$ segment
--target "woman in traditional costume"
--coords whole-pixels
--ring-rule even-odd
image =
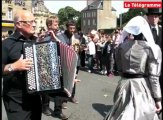
[[[137,17],[132,18],[124,28],[121,37],[122,41],[128,34],[132,34],[134,36],[134,40],[128,40],[121,44],[119,46],[116,51],[116,62],[121,76],[121,80],[119,81],[118,85],[114,94],[114,105],[106,115],[105,120],[159,120],[158,115],[162,108],[161,101],[161,93],[159,81],[160,71],[162,58],[162,54],[159,46],[155,44],[150,28],[147,22],[144,18],[140,16],[135,16]]]

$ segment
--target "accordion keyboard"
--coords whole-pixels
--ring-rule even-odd
[[[28,85],[28,89],[32,91],[37,89],[36,84],[35,73],[36,75],[35,71],[34,64],[31,69],[32,70],[27,71],[27,75]],[[34,57],[33,52],[33,47],[31,46],[32,47],[27,47],[25,48],[26,52],[25,54],[26,58],[29,58],[33,60]]]
[[[60,75],[60,66],[61,68],[58,54],[57,45],[57,44],[53,42],[48,43],[50,44],[40,44],[36,46],[37,64],[37,68],[39,72],[38,76],[39,80],[39,88],[41,91],[44,90],[60,89],[61,88]]]

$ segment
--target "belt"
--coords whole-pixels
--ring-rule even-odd
[[[141,74],[134,74],[126,73],[122,73],[121,76],[125,78],[142,78],[147,77],[145,75]]]

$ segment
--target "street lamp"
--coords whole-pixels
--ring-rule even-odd
[[[120,17],[120,28],[122,25],[122,18],[123,20],[122,16],[123,17],[121,12]]]

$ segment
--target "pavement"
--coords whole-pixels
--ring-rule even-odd
[[[67,109],[63,109],[63,113],[68,116],[69,116],[69,120],[103,120],[104,117],[109,109],[112,105],[113,103],[112,101],[114,92],[118,81],[118,77],[112,77],[110,78],[106,76],[98,74],[99,73],[89,73],[83,70],[80,70],[79,72],[78,79],[82,80],[80,81],[82,82],[77,83],[76,92],[76,97],[79,101],[79,104],[74,104],[70,102],[67,103],[68,108]],[[60,120],[57,118],[55,118],[51,116],[45,116],[43,113],[42,115],[42,120]],[[7,120],[6,113],[4,109],[4,107],[2,107],[2,120]],[[54,107],[54,103],[52,100],[50,103],[50,107],[53,111]]]
[[[69,119],[67,120],[103,120],[105,116],[113,104],[113,95],[119,79],[121,78],[117,76],[112,76],[110,77],[102,75],[101,75],[97,72],[93,73],[89,73],[84,70],[84,69],[79,71],[78,79],[82,80],[81,81],[80,83],[77,83],[76,92],[76,97],[79,101],[79,104],[74,104],[70,102],[67,103],[67,109],[63,109],[63,113],[68,116],[69,116]],[[42,115],[42,120],[61,120],[59,119],[51,116],[47,116],[43,114]],[[7,120],[6,114],[3,106],[2,108],[2,120]],[[54,103],[52,100],[50,103],[50,107],[53,111],[54,107]]]

